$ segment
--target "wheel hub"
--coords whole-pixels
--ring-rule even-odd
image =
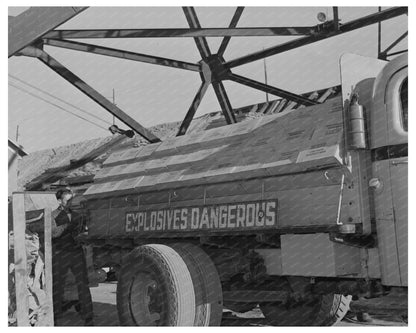
[[[161,318],[161,310],[160,295],[161,291],[157,282],[147,273],[140,273],[132,281],[130,297],[130,308],[132,316],[138,325],[143,326],[157,326],[158,322]]]

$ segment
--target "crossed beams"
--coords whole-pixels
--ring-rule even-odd
[[[83,93],[105,109],[140,135],[151,143],[160,142],[161,140],[150,131],[144,127],[115,105],[77,76],[42,49],[32,46],[28,46],[20,51],[20,55],[37,58],[43,63]]]
[[[398,44],[405,38],[408,36],[408,32],[406,32],[400,36],[383,51],[381,52],[379,52],[379,59],[387,60],[387,57],[398,54],[403,53],[408,51],[406,50],[404,50],[392,53],[389,54],[388,52],[392,49]]]
[[[232,107],[222,82],[215,77],[215,74],[211,81],[211,82],[225,118],[228,124],[236,123],[235,116],[233,112]],[[203,61],[209,63],[212,54],[210,50],[209,46],[205,37],[195,37],[194,39],[197,47],[201,56]],[[195,11],[193,7],[182,7],[187,20],[190,27],[195,29],[201,27],[197,16]],[[187,127],[185,123],[183,122],[177,135],[182,135],[186,133]],[[191,114],[191,113],[195,114],[196,110],[194,103],[192,103],[188,113]],[[197,96],[200,94],[202,100],[204,94],[206,90],[202,90],[201,89],[197,92]],[[205,86],[205,83],[210,83],[207,80],[202,77],[203,82],[203,86]],[[199,93],[203,92],[203,94]]]
[[[278,88],[270,86],[260,82],[232,73],[228,77],[228,79],[246,86],[263,91],[270,94],[284,98],[291,101],[294,101],[307,106],[318,104],[318,103],[312,100],[307,98]]]
[[[247,28],[236,28],[244,7],[237,8],[228,28],[201,28],[197,15],[193,7],[182,7],[190,28],[191,29],[130,29],[108,30],[57,30],[51,31],[44,35],[44,43],[48,45],[126,59],[198,72],[201,74],[202,83],[181,125],[177,135],[185,134],[209,85],[212,84],[227,123],[235,123],[236,121],[233,111],[222,81],[229,80],[305,105],[312,105],[318,103],[305,97],[231,73],[231,68],[249,63],[267,57],[360,28],[407,13],[407,7],[395,7],[348,22],[344,24],[339,24],[337,7],[333,7],[334,20],[312,27]],[[186,62],[104,47],[95,45],[65,40],[61,38],[132,38],[135,37],[193,37],[202,59],[198,65]],[[226,62],[222,57],[230,40],[231,36],[276,36],[278,35],[306,35],[306,36]],[[212,54],[205,36],[225,36],[216,54]],[[394,45],[385,50],[390,50]]]
[[[350,21],[338,27],[338,30],[328,30],[320,34],[316,34],[296,39],[279,45],[275,47],[270,48],[241,57],[228,62],[225,64],[230,68],[239,66],[258,60],[290,50],[309,44],[348,32],[374,24],[400,15],[407,14],[409,8],[405,7],[394,7],[354,20]]]
[[[284,43],[275,47],[251,54],[222,64],[224,67],[219,69],[226,72],[222,75],[222,79],[228,79],[241,84],[276,95],[301,104],[308,105],[318,104],[316,102],[302,96],[298,95],[231,73],[230,69],[251,62],[321,40],[357,29],[398,16],[403,14],[407,14],[409,8],[405,7],[392,8],[351,21],[343,25],[339,25],[338,8],[333,7],[334,21],[327,22],[321,26],[322,32]],[[212,83],[216,94],[227,122],[231,123],[235,122],[235,117],[228,98],[221,80],[214,80]],[[183,9],[191,28],[196,29],[200,28],[200,26],[193,7],[184,7]],[[196,37],[195,41],[203,59],[207,60],[210,56],[209,48],[204,37]],[[235,28],[242,13],[243,7],[238,7],[228,28]],[[217,57],[221,58],[231,37],[225,36],[219,49]],[[177,135],[183,135],[187,127],[184,120]],[[201,49],[201,45],[206,45],[208,52],[204,54],[205,50]],[[196,110],[193,102],[190,109],[195,114]],[[200,89],[196,95],[202,98],[201,89]],[[187,117],[191,113],[188,111]]]
[[[228,29],[226,30],[229,30],[236,27],[237,24],[241,16],[244,9],[244,7],[237,7],[235,14],[234,14]],[[219,48],[217,53],[219,56],[223,56],[224,53],[227,46],[231,38],[231,36],[225,36]]]

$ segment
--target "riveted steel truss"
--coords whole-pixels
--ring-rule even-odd
[[[292,103],[304,105],[318,104],[319,101],[304,95],[300,95],[275,87],[232,73],[232,68],[246,64],[275,55],[319,41],[393,18],[408,13],[408,7],[395,7],[387,9],[341,24],[337,7],[333,7],[333,20],[313,26],[275,27],[236,27],[245,7],[237,7],[228,28],[201,28],[195,9],[191,7],[182,7],[190,28],[149,29],[52,30],[58,25],[56,19],[52,22],[45,24],[33,34],[28,33],[29,38],[24,38],[24,42],[16,43],[9,38],[9,56],[13,55],[31,42],[36,48],[36,52],[23,49],[21,54],[35,56],[60,75],[152,143],[160,140],[121,110],[116,107],[78,77],[60,64],[54,59],[44,52],[42,48],[44,44],[57,47],[152,64],[199,72],[202,82],[188,110],[177,134],[181,136],[185,134],[210,84],[212,85],[227,123],[231,124],[237,121],[224,86],[223,81],[230,80],[246,86],[278,96]],[[104,38],[156,38],[159,37],[193,37],[201,58],[198,63],[192,63],[79,42],[67,39]],[[231,37],[248,36],[299,36],[303,36],[290,41],[228,61],[225,60],[223,56]],[[205,37],[224,37],[216,54],[211,51]],[[76,8],[62,12],[61,23],[86,8]],[[388,57],[396,53],[387,53],[396,45],[407,36],[407,32],[382,52],[380,56]],[[13,30],[15,35],[19,24],[15,24]]]

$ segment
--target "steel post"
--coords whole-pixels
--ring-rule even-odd
[[[206,92],[209,85],[209,83],[204,81],[198,90],[186,115],[183,121],[180,126],[180,128],[176,136],[180,136],[186,134],[186,132],[193,118],[202,99]]]
[[[215,92],[223,113],[228,124],[236,123],[237,122],[230,102],[227,95],[225,88],[222,82],[221,81],[217,81],[212,83]]]

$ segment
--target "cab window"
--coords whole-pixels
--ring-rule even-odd
[[[408,78],[406,77],[403,81],[400,88],[400,93],[401,111],[403,128],[407,133],[408,129]]]

